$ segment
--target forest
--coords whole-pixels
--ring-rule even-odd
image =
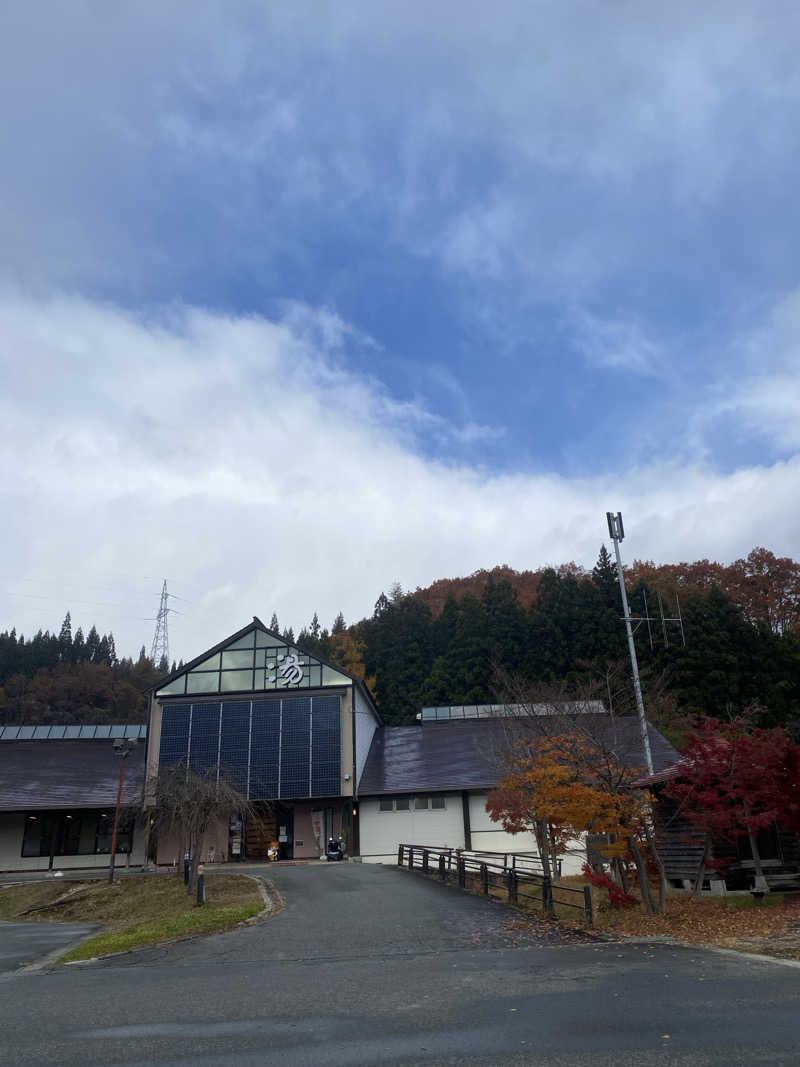
[[[591,571],[572,564],[520,573],[506,566],[480,571],[464,579],[443,579],[426,588],[404,593],[398,585],[379,596],[371,616],[348,626],[340,613],[328,631],[316,616],[296,634],[289,627],[281,631],[288,641],[366,679],[387,725],[411,723],[422,706],[497,702],[557,690],[569,695],[589,693],[624,712],[630,707],[630,669],[615,566],[604,545]],[[800,725],[800,564],[757,547],[745,558],[728,565],[702,561],[657,566],[638,560],[624,572],[632,615],[639,618],[635,637],[649,717],[669,735],[677,738],[691,719],[702,713],[727,720],[747,710],[761,726],[785,725],[795,732]],[[145,721],[145,692],[170,665],[152,664],[142,649],[137,660],[117,658],[112,634],[72,632],[68,614],[58,634],[40,633],[26,639],[13,631],[0,634],[0,723]],[[270,628],[281,629],[273,613]]]

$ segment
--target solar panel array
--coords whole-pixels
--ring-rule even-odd
[[[138,724],[111,724],[89,725],[71,724],[73,725],[13,726],[0,726],[0,741],[45,740],[111,740],[121,738],[144,740],[147,735],[147,726]]]
[[[338,796],[340,792],[341,758],[340,696],[304,697],[251,701],[239,700],[173,704],[163,708],[159,759],[161,767],[184,763],[198,773],[216,772],[234,785],[251,800]]]

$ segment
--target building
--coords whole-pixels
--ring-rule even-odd
[[[242,825],[233,812],[229,826],[219,828],[211,846],[214,858],[264,859],[272,841],[278,841],[283,859],[319,858],[328,839],[342,837],[350,854],[359,855],[357,788],[376,729],[381,726],[380,715],[363,680],[291,646],[254,616],[253,621],[164,680],[151,694],[145,803],[152,806],[158,769],[183,762],[198,773],[223,775],[256,807],[258,814]],[[151,844],[149,853],[158,864],[175,862],[178,843],[167,838]]]
[[[103,867],[108,866],[121,762],[112,745],[115,739],[135,740],[137,744],[125,761],[122,800],[124,817],[117,845],[120,861],[138,865],[144,862],[144,821],[141,813],[145,766],[145,725],[0,726],[0,870],[38,870]]]
[[[315,859],[324,853],[327,839],[342,837],[347,854],[372,862],[392,861],[401,843],[501,852],[533,852],[537,848],[532,834],[507,835],[486,813],[486,797],[498,779],[497,742],[507,718],[547,714],[551,727],[568,729],[576,716],[609,730],[635,761],[641,746],[637,720],[609,717],[601,703],[525,708],[504,705],[425,708],[412,726],[386,727],[362,679],[291,646],[257,618],[159,683],[150,695],[149,727],[128,727],[146,742],[129,760],[125,800],[147,811],[155,805],[158,771],[181,763],[199,774],[223,776],[247,798],[255,812],[244,820],[236,811],[208,837],[204,862],[265,859],[274,841],[283,859]],[[15,727],[16,735],[0,745],[0,770],[10,767],[0,805],[0,867],[95,866],[107,863],[108,841],[102,831],[114,802],[118,764],[111,750],[112,727]],[[151,821],[143,817],[121,841],[132,861],[172,865],[180,860],[180,843],[166,835],[145,837]],[[650,726],[651,747],[659,770],[677,759],[675,750]],[[584,842],[576,842],[574,853],[564,860],[563,873],[577,872],[585,859]]]
[[[714,834],[707,852],[704,831],[685,817],[678,802],[665,794],[664,788],[669,782],[680,779],[685,766],[683,760],[676,760],[634,784],[648,790],[655,797],[654,814],[656,843],[663,860],[667,878],[674,887],[692,888],[702,865],[701,885],[717,892],[757,889],[756,866],[748,836],[745,831],[733,841]],[[775,890],[800,887],[800,835],[795,828],[775,823],[757,830],[756,846],[767,887]]]
[[[497,705],[423,709],[417,725],[377,729],[359,785],[362,859],[384,862],[397,855],[397,845],[404,843],[494,852],[537,852],[533,833],[510,835],[488,817],[485,800],[498,779],[497,754],[504,744],[503,721],[507,717],[547,716],[547,732],[569,731],[578,715],[587,731],[597,738],[605,738],[633,765],[644,764],[637,718],[613,719],[599,701],[580,704],[524,707]],[[660,769],[674,761],[678,753],[652,726],[648,727],[654,763]],[[586,858],[586,842],[576,840],[562,861],[562,875],[578,874]]]

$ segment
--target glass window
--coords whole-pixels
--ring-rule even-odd
[[[239,650],[237,651],[226,651],[222,653],[222,669],[249,668],[253,666],[253,652],[249,650]]]
[[[187,675],[187,693],[215,693],[219,691],[219,674],[216,672],[192,672]]]
[[[166,686],[161,688],[157,693],[158,696],[166,695],[181,694],[185,693],[185,684],[186,676],[182,675],[170,683]]]
[[[26,817],[22,849],[22,857],[30,857],[44,855],[49,855],[49,831],[44,842],[43,825],[44,821],[40,816],[30,815]],[[41,845],[45,843],[45,850],[41,851]]]
[[[278,638],[259,630],[256,634],[256,647],[286,647],[285,642],[284,642]]]
[[[383,797],[385,798],[380,798],[379,805],[379,810],[383,812],[393,810],[393,802],[392,798],[387,798]]]
[[[40,815],[27,815],[23,838],[22,857],[49,856],[52,850],[53,856],[75,855],[79,854],[81,830],[81,819],[79,815],[63,814],[44,814]]]
[[[226,692],[247,690],[251,690],[253,686],[253,670],[233,670],[231,671],[223,671],[221,675],[221,689]]]
[[[220,654],[218,653],[199,663],[194,666],[193,670],[214,670],[219,669],[220,663]]]
[[[323,664],[322,669],[322,677],[321,682],[322,686],[350,684],[350,678]]]
[[[445,796],[432,796],[431,799],[431,808],[435,810],[442,810],[446,808]]]
[[[250,648],[254,648],[254,631],[250,631],[241,638],[233,642],[226,646],[226,650]]]
[[[414,803],[415,810],[427,810],[429,806],[429,798],[426,796],[416,796]]]
[[[409,797],[395,797],[395,810],[400,811],[406,811],[410,810],[410,802]]]
[[[96,818],[96,828],[94,846],[94,853],[99,854],[110,854],[112,845],[114,816],[110,813],[99,813]],[[118,854],[130,854],[132,843],[133,823],[131,818],[122,813],[118,830],[116,850]]]

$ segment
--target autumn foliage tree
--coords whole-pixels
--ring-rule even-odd
[[[713,839],[732,842],[746,836],[750,845],[758,886],[766,889],[757,832],[776,823],[800,825],[800,750],[784,728],[753,729],[751,717],[739,716],[727,724],[712,718],[701,719],[690,735],[678,777],[667,783],[663,792],[678,804],[681,814],[704,833],[705,847],[695,881],[695,893],[701,888],[704,871],[710,863]]]
[[[646,846],[655,851],[649,819],[649,795],[630,787],[639,772],[616,759],[602,742],[577,732],[564,732],[531,740],[517,739],[509,771],[489,794],[486,807],[491,819],[501,823],[508,833],[532,831],[535,836],[545,875],[552,878],[559,856],[565,854],[578,838],[587,833],[605,835],[604,853],[619,871],[621,862],[631,858],[636,867],[644,905],[649,914],[654,912],[644,853]],[[664,910],[662,892],[658,910]]]

